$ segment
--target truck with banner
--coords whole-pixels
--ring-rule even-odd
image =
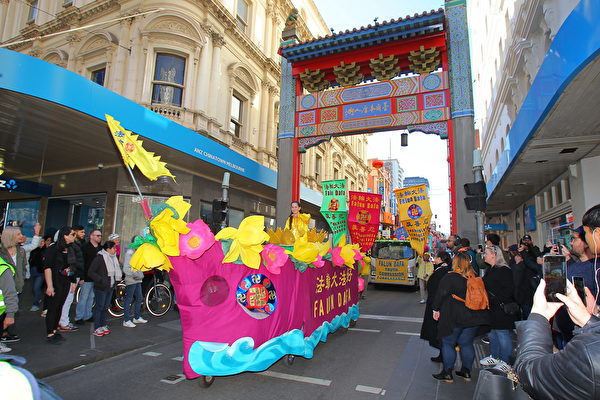
[[[406,240],[376,240],[371,249],[371,271],[370,282],[375,284],[380,283],[410,286],[418,286],[418,282],[416,274],[416,266],[417,256],[416,252],[412,249],[410,241]]]

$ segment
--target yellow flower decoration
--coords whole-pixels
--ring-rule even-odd
[[[319,255],[323,257],[329,252],[331,247],[331,242],[329,241],[325,241],[327,242],[312,242],[313,246],[317,249]]]
[[[156,268],[167,271],[173,268],[169,258],[164,254],[161,251],[158,247],[150,243],[143,243],[134,253],[130,261],[131,267],[136,270],[144,271],[148,271]]]
[[[173,196],[166,201],[166,204],[176,210],[179,218],[175,220],[173,210],[166,208],[151,220],[150,225],[153,234],[156,238],[161,251],[165,254],[171,256],[180,256],[179,243],[179,234],[187,234],[190,230],[183,219],[184,216],[188,211],[191,205],[183,200],[183,196]]]
[[[226,240],[233,239],[228,252],[223,259],[222,263],[232,263],[240,259],[248,267],[255,269],[259,269],[261,262],[261,253],[263,249],[263,243],[269,240],[269,236],[264,230],[264,216],[256,215],[245,218],[241,223],[238,229],[228,227],[221,230],[215,237],[216,240]]]
[[[336,255],[344,260],[343,264],[350,268],[354,269],[354,262],[355,262],[354,258],[355,254],[354,250],[360,251],[360,245],[356,244],[346,244],[346,236],[342,235],[338,244],[338,246],[334,251],[334,258]]]
[[[319,253],[320,248],[313,243],[308,242],[307,234],[297,238],[294,246],[293,251],[286,250],[285,252],[290,255],[295,259],[299,261],[304,263],[309,264],[317,260],[317,256]]]

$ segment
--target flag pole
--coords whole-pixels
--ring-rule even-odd
[[[126,163],[125,166],[130,175],[131,178],[138,193],[140,197],[140,203],[144,212],[145,216],[147,220],[151,220],[152,219],[152,215],[148,204],[142,193],[131,169]]]

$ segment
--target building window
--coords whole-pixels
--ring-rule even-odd
[[[157,53],[153,85],[152,104],[166,104],[181,107],[182,101],[185,66],[185,58],[169,54]]]
[[[29,9],[28,18],[27,22],[30,23],[34,23],[37,16],[38,10],[38,0],[31,0],[29,3],[30,8]]]
[[[241,137],[241,132],[243,125],[242,123],[243,119],[243,110],[244,100],[234,93],[231,99],[230,127],[230,132],[237,137]]]
[[[247,33],[248,22],[249,4],[244,0],[238,0],[237,6],[236,23],[239,29]]]
[[[320,182],[321,180],[322,162],[322,158],[320,155],[316,155],[315,158],[315,178],[317,182]]]
[[[334,168],[334,179],[339,179],[339,170],[336,168]]]
[[[96,83],[102,86],[104,86],[105,76],[106,72],[106,68],[103,68],[92,71],[91,76],[91,80]]]

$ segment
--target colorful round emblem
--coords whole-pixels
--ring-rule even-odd
[[[239,284],[236,293],[236,297],[238,302],[248,314],[256,318],[264,318],[272,314],[276,310],[277,298],[275,288],[270,278],[262,274],[253,274],[243,279]]]
[[[408,211],[408,216],[412,219],[417,219],[422,216],[423,211],[421,207],[416,204],[413,204],[408,208],[407,213]]]
[[[423,79],[423,86],[428,90],[433,90],[437,89],[440,86],[441,82],[441,78],[437,75],[439,74],[430,74]]]
[[[315,104],[316,102],[316,98],[312,95],[306,95],[301,101],[301,105],[304,109],[308,109],[312,108]]]

